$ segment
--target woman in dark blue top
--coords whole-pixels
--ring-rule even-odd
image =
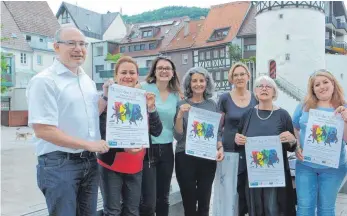
[[[225,152],[235,152],[235,135],[237,132],[239,122],[242,116],[246,111],[255,106],[257,102],[254,96],[247,88],[251,75],[246,65],[242,63],[235,63],[233,67],[230,69],[228,77],[230,83],[234,85],[234,88],[230,92],[222,94],[218,104],[219,110],[223,115],[222,124],[223,122],[223,128],[222,141]],[[239,195],[239,215],[243,216],[248,212],[246,203],[245,190],[245,178],[248,173],[239,173],[238,178],[238,184],[237,188]],[[246,160],[241,156],[240,160]]]

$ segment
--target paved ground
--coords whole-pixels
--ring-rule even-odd
[[[29,212],[37,211],[45,208],[45,202],[43,196],[37,187],[36,180],[36,171],[35,164],[36,166],[35,148],[29,140],[19,139],[21,140],[16,140],[16,128],[1,127],[1,209],[1,216],[19,216],[24,215]],[[339,194],[337,205],[337,209],[336,216],[347,216],[347,194]],[[170,215],[175,216],[179,216],[183,215],[182,208],[182,204],[179,203],[171,207],[172,211]],[[20,132],[32,132],[30,128],[24,127],[19,129]],[[173,183],[173,192],[178,190],[177,184]]]

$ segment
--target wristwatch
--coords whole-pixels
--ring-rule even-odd
[[[102,94],[101,96],[104,101],[105,99],[106,103],[108,101],[108,97]]]

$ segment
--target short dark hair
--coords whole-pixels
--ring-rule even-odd
[[[176,68],[174,64],[171,60],[164,56],[158,56],[153,62],[150,70],[146,78],[146,82],[149,83],[156,83],[156,79],[155,74],[157,64],[160,60],[164,60],[170,63],[173,71],[173,76],[169,82],[168,87],[170,91],[175,92],[180,92],[180,88],[179,87],[180,85],[178,77],[176,72]]]

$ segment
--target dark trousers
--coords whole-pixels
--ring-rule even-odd
[[[141,192],[142,172],[134,174],[128,174],[116,172],[103,167],[99,164],[100,176],[100,187],[103,199],[104,208],[103,213],[104,216],[139,216],[139,208]]]
[[[95,152],[81,155],[55,151],[38,157],[37,174],[37,178],[38,186],[44,195],[45,197],[49,213],[49,215],[60,216],[95,216],[96,212],[98,188],[98,178],[97,162]]]
[[[278,205],[277,188],[256,188],[250,189],[248,185],[248,175],[246,171],[238,175],[238,182],[237,187],[239,198],[239,216],[245,216],[246,212],[250,216],[276,216],[280,215],[279,212]]]
[[[238,205],[239,212],[239,216],[244,216],[249,212],[248,210],[249,202],[249,192],[248,181],[247,172],[244,172],[238,175],[237,187],[237,190],[239,198]]]
[[[142,183],[142,193],[140,207],[140,216],[168,216],[169,212],[169,199],[170,187],[174,164],[173,148],[172,144],[153,144],[151,148],[147,150],[152,152],[152,154],[149,160],[147,154],[144,161]]]
[[[216,169],[216,161],[200,158],[192,156],[186,155],[185,152],[176,153],[175,163],[176,163],[175,169],[176,173],[176,177],[179,185],[182,197],[185,214],[185,216],[209,216],[210,199],[211,195],[212,186],[215,175]],[[198,209],[196,207],[198,202]]]

